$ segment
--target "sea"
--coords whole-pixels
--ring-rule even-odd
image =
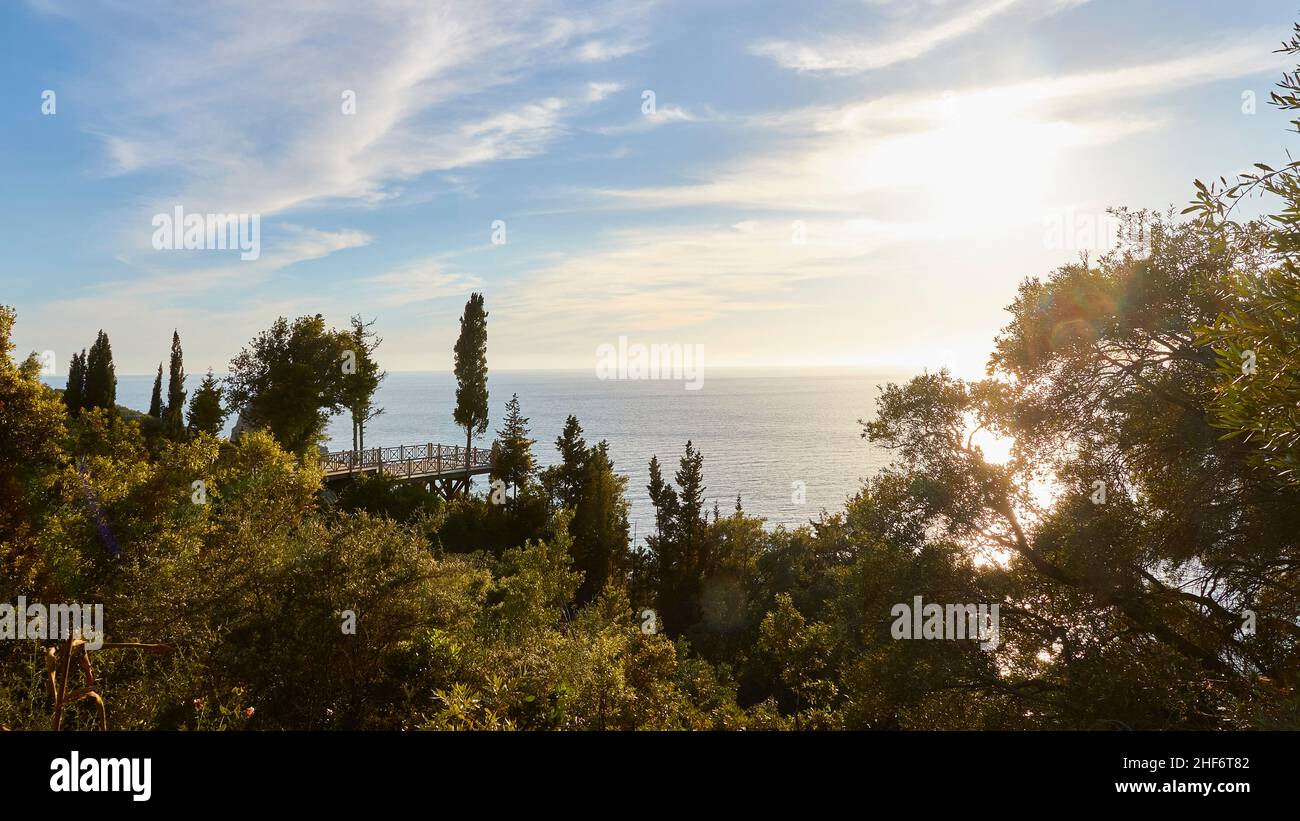
[[[487,447],[501,424],[506,402],[516,393],[535,440],[534,454],[541,468],[559,461],[555,443],[569,414],[577,416],[589,445],[605,439],[616,471],[628,477],[629,519],[637,544],[653,529],[654,513],[646,491],[649,458],[657,454],[666,479],[671,480],[688,440],[703,453],[707,506],[730,515],[739,496],[745,513],[765,519],[768,527],[802,525],[825,511],[838,511],[866,479],[887,463],[890,456],[863,439],[860,419],[872,419],[880,385],[905,381],[912,375],[857,369],[710,369],[698,390],[690,390],[682,380],[598,379],[593,371],[492,371],[489,375],[490,432],[475,443]],[[454,424],[455,380],[450,372],[390,372],[377,391],[376,403],[384,411],[367,426],[366,447],[435,444],[464,445],[464,432]],[[118,403],[147,411],[154,375],[119,375]],[[339,415],[328,426],[330,451],[351,448],[350,420]],[[186,388],[192,392],[200,378],[190,374]],[[479,477],[475,485],[484,490],[487,478]],[[64,380],[49,380],[61,388]]]

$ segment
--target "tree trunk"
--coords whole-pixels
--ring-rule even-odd
[[[471,473],[472,459],[471,461],[472,443],[472,433],[473,427],[471,423],[467,428],[466,467],[464,491],[467,498],[470,491]]]

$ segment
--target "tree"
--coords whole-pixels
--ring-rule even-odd
[[[1300,490],[1284,490],[1250,466],[1251,448],[1219,438],[1207,407],[1217,375],[1215,355],[1197,343],[1195,329],[1212,323],[1222,312],[1226,281],[1266,259],[1254,253],[1248,237],[1222,246],[1193,225],[1156,220],[1145,227],[1150,243],[1132,243],[1139,216],[1129,214],[1124,247],[1093,265],[1082,262],[1023,283],[990,362],[994,378],[970,384],[941,371],[885,388],[864,434],[896,458],[868,490],[894,511],[881,532],[912,535],[923,546],[959,545],[971,558],[993,551],[1009,556],[1001,605],[1004,612],[1033,613],[1003,644],[1002,652],[1028,658],[1043,649],[1054,656],[1046,681],[1090,682],[1074,693],[1075,709],[1092,689],[1115,688],[1123,675],[1127,693],[1145,688],[1184,693],[1213,685],[1222,699],[1251,699],[1256,677],[1290,681],[1297,661],[1295,615],[1300,604],[1300,587],[1291,568],[1300,555]],[[1215,726],[1214,707],[1152,702],[1133,718],[1151,724],[1175,709],[1197,713],[1185,726]],[[1015,440],[1010,461],[990,463],[977,443],[980,430]],[[1245,611],[1269,628],[1243,634]],[[1060,489],[1047,500],[1034,491],[1043,481]],[[1097,625],[1083,632],[1070,626]]]
[[[575,508],[580,498],[588,450],[581,427],[575,415],[569,415],[555,445],[561,457],[560,463],[549,467],[544,473],[543,482],[549,495],[555,500],[560,508]]]
[[[705,487],[703,483],[703,455],[693,447],[693,442],[688,441],[675,478],[679,503],[677,523],[684,541],[693,546],[697,544],[705,521],[703,513]]]
[[[647,489],[650,500],[655,510],[656,534],[661,537],[671,537],[678,513],[678,497],[675,489],[663,479],[661,468],[656,455],[652,455],[649,465],[649,475],[650,479]]]
[[[712,560],[708,536],[709,525],[704,512],[703,455],[688,441],[675,476],[677,489],[663,481],[657,457],[652,457],[648,490],[656,511],[656,534],[648,538],[647,542],[656,601],[670,632],[677,635],[697,623],[701,613],[701,589]]]
[[[608,455],[608,445],[603,440],[590,450],[583,461],[583,478],[572,522],[574,566],[584,574],[576,599],[581,605],[591,601],[611,582],[623,586],[625,572],[629,567],[629,542],[628,503],[625,496],[627,478],[614,473],[613,464]]]
[[[60,440],[64,438],[64,421],[67,411],[54,391],[46,387],[40,380],[41,363],[34,353],[18,366],[12,360],[12,329],[17,315],[12,308],[0,304],[0,596],[7,602],[19,593],[32,591],[33,581],[41,577],[53,558],[48,543],[43,543],[41,520],[31,515],[48,495],[48,484],[33,479],[43,473],[53,472],[62,454]],[[7,648],[0,647],[0,668],[8,663],[4,656]],[[0,645],[11,645],[15,642],[0,642]]]
[[[44,386],[39,379],[40,363],[34,353],[20,365],[15,365],[10,357],[13,351],[12,329],[18,315],[10,306],[0,305],[0,477],[7,477],[18,471],[36,467],[39,463],[55,458],[59,452],[58,437],[62,431],[64,413],[54,392]],[[13,497],[5,495],[5,503],[0,508],[9,508]]]
[[[116,414],[116,389],[117,383],[110,342],[107,334],[100,330],[94,343],[90,349],[86,363],[86,371],[83,408],[104,408],[112,414]]]
[[[1300,162],[1293,161],[1277,169],[1257,162],[1255,172],[1240,174],[1234,184],[1196,183],[1196,201],[1183,213],[1195,213],[1207,237],[1226,248],[1239,248],[1254,242],[1262,231],[1273,263],[1266,271],[1247,269],[1236,271],[1224,289],[1227,306],[1212,322],[1198,328],[1198,342],[1211,348],[1218,358],[1219,379],[1211,407],[1214,426],[1256,448],[1255,459],[1285,482],[1300,486],[1300,328],[1296,320],[1300,306]],[[1233,221],[1230,214],[1240,200],[1254,193],[1267,193],[1280,199],[1280,206],[1262,220],[1243,225]],[[1270,101],[1283,111],[1300,112],[1300,67],[1284,75]],[[1300,23],[1280,51],[1292,55],[1300,54]],[[1300,131],[1300,118],[1291,122]]]
[[[351,317],[351,329],[344,342],[354,359],[345,370],[344,404],[350,413],[352,421],[354,451],[364,450],[365,425],[383,412],[383,408],[374,407],[373,399],[379,385],[386,376],[385,372],[379,369],[374,353],[383,340],[371,330],[375,320],[366,323],[359,314]]]
[[[455,422],[466,430],[466,439],[464,491],[468,495],[471,482],[472,462],[471,458],[473,439],[486,431],[488,424],[488,370],[486,358],[487,334],[487,313],[484,309],[484,300],[481,294],[473,292],[460,319],[460,333],[454,349],[454,370],[457,382],[456,405],[453,415]]]
[[[809,719],[825,721],[826,710],[835,694],[835,686],[827,680],[829,655],[831,647],[831,629],[827,624],[808,624],[804,617],[794,606],[790,594],[782,593],[776,597],[776,606],[762,621],[757,648],[771,662],[777,682],[787,690],[792,698],[796,729],[802,729],[804,721]]]
[[[183,355],[178,332],[174,330],[169,366],[168,389],[168,398],[164,421],[164,429],[167,436],[174,440],[179,440],[183,437],[185,429],[184,417],[186,393],[184,387],[185,375],[183,365]]]
[[[231,362],[231,372],[225,386],[229,405],[238,410],[244,422],[253,427],[267,429],[284,448],[302,456],[322,440],[329,416],[343,411],[346,398],[345,357],[340,334],[327,329],[321,315],[299,317],[292,324],[284,317],[278,318],[269,329],[259,334]]]
[[[150,406],[148,411],[148,415],[153,418],[161,420],[162,416],[162,400],[161,396],[163,364],[160,362],[152,390]]]
[[[222,405],[222,396],[223,390],[210,369],[190,399],[188,418],[188,429],[191,433],[218,436],[222,431],[228,412]]]
[[[86,363],[86,350],[84,349],[79,353],[74,353],[71,359],[69,370],[69,376],[64,395],[64,402],[69,414],[74,415],[84,407],[85,397]]]
[[[506,408],[506,414],[502,427],[497,432],[497,446],[493,466],[493,477],[498,478],[512,486],[514,498],[517,498],[518,490],[527,485],[535,469],[535,463],[531,448],[536,442],[529,437],[529,418],[522,416],[518,395],[514,393]]]

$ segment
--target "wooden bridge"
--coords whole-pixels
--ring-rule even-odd
[[[394,447],[381,447],[322,453],[320,463],[327,482],[346,479],[364,475],[381,475],[401,481],[417,481],[427,484],[450,498],[466,486],[466,447],[427,443]],[[492,470],[491,450],[482,448],[473,448],[468,450],[469,476],[487,474]]]

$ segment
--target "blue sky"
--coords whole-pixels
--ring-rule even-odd
[[[102,327],[111,335],[120,373],[152,373],[179,327],[189,371],[217,370],[275,316],[322,312],[335,325],[358,313],[378,319],[384,366],[394,370],[447,370],[459,312],[470,290],[483,290],[490,313],[489,361],[496,368],[593,368],[597,347],[625,335],[635,342],[704,345],[708,365],[948,366],[977,373],[1019,281],[1073,260],[1080,250],[1044,241],[1048,219],[1100,214],[1107,206],[1182,208],[1192,182],[1284,157],[1287,121],[1265,101],[1287,60],[1270,52],[1291,31],[1293,4],[1099,0],[580,3],[380,2],[191,3],[35,1],[0,5],[1,300],[19,309],[18,349],[57,351],[60,367]],[[260,214],[262,256],[250,262],[227,250],[155,250],[151,219],[180,205],[187,212]],[[493,221],[505,221],[506,243],[491,243]],[[41,113],[43,91],[55,91],[55,114]],[[1257,94],[1256,114],[1242,113],[1244,91]],[[355,92],[355,114],[342,113],[343,92]],[[655,93],[654,114],[643,113],[644,91]]]

